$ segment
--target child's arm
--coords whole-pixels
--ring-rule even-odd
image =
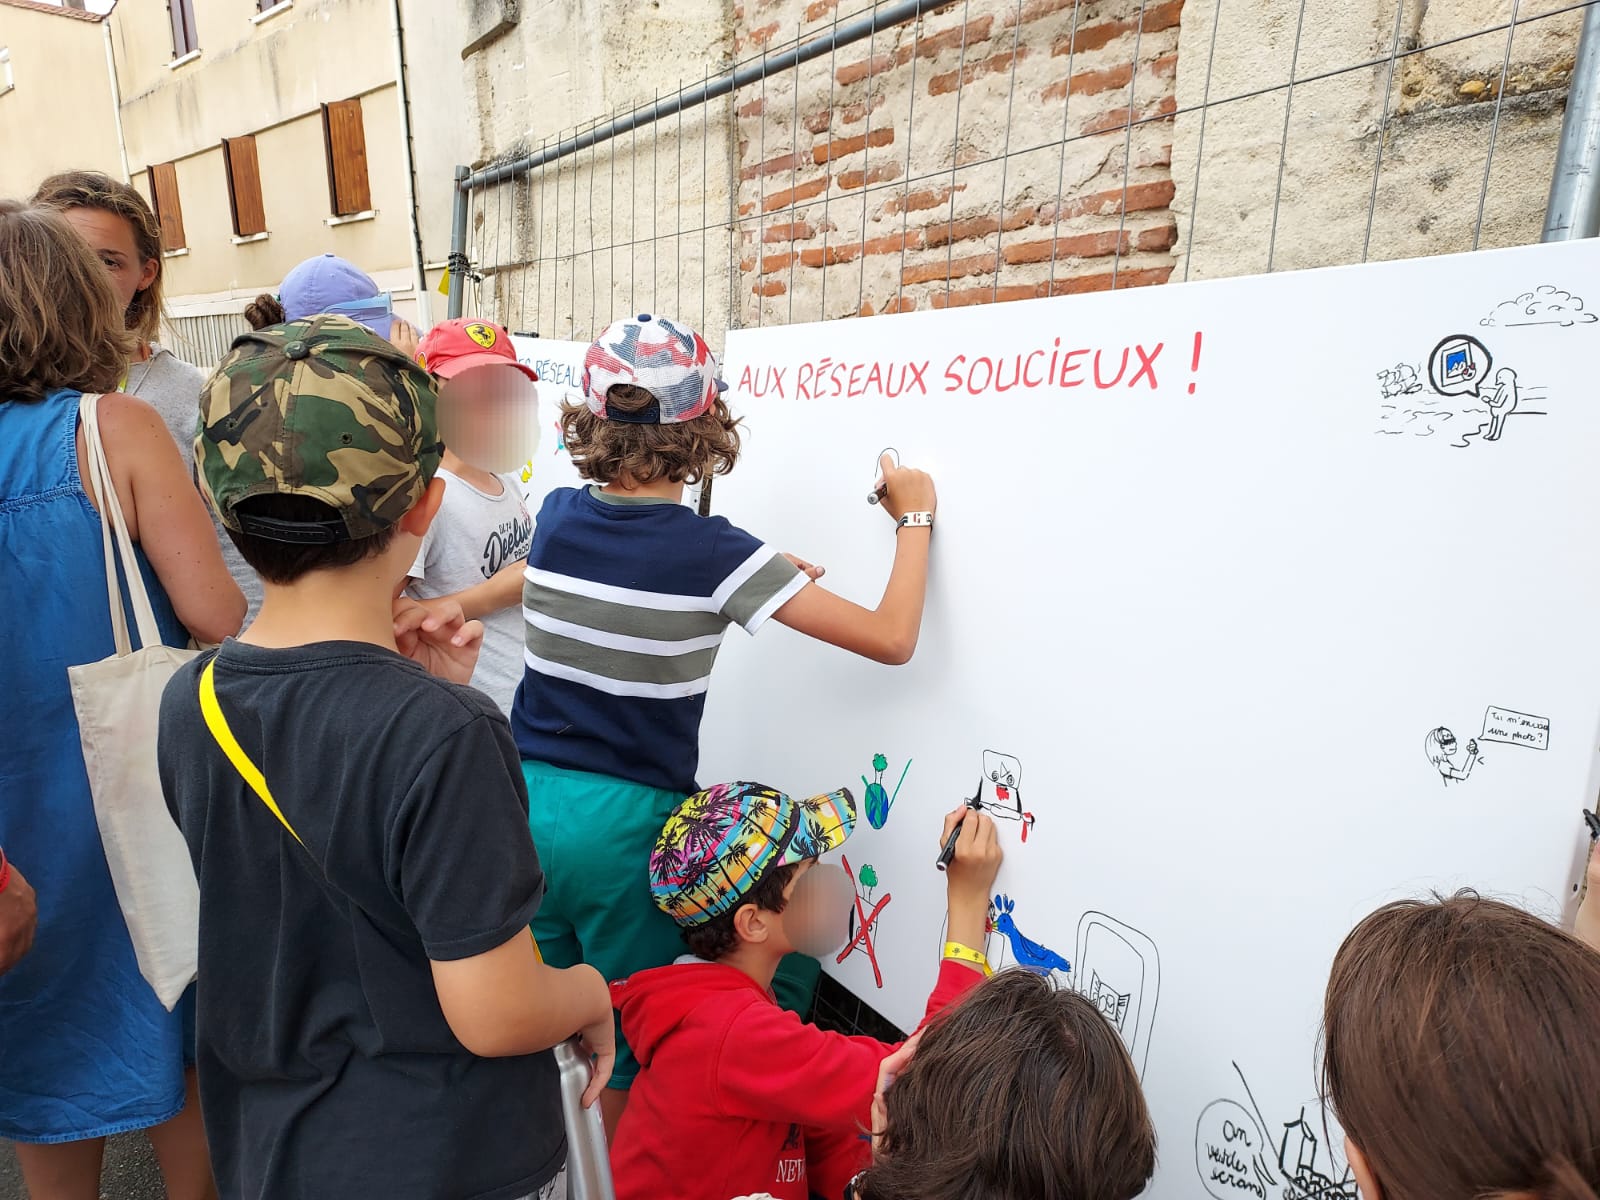
[[[581,1032],[598,1061],[590,1089],[596,1096],[609,1076],[614,1050],[613,1018],[606,983],[592,967],[558,970],[540,963],[528,926],[545,894],[545,881],[528,826],[527,800],[517,750],[507,723],[486,698],[462,697],[465,721],[456,728],[440,728],[438,745],[423,763],[385,829],[385,875],[415,928],[429,962],[440,1010],[454,1035],[469,1052],[486,1057],[532,1055]]]
[[[873,660],[895,666],[910,661],[920,634],[926,588],[931,527],[909,526],[897,530],[894,566],[878,607],[870,610],[813,584],[804,587],[775,613],[775,619],[799,632]],[[881,506],[895,521],[908,512],[934,512],[937,504],[934,482],[925,472],[896,466],[887,454],[881,462],[885,491]]]
[[[954,858],[946,870],[948,922],[946,940],[983,952],[990,899],[1003,857],[993,820],[981,812],[963,806],[946,816],[940,846],[957,825],[961,827]],[[963,964],[980,974],[982,969],[975,964]]]
[[[458,604],[467,620],[480,620],[504,609],[521,606],[526,561],[520,560],[509,564],[485,581],[455,593],[428,599],[417,598],[416,602],[432,611],[447,602]]]
[[[430,962],[442,1011],[453,1033],[468,1051],[481,1057],[515,1056],[543,1052],[581,1031],[586,1049],[598,1059],[584,1103],[596,1098],[609,1078],[614,1057],[614,1022],[608,990],[600,973],[586,963],[562,970],[540,963],[532,937],[522,931],[497,948],[467,959]]]

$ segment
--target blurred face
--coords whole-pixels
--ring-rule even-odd
[[[821,864],[813,860],[806,860],[786,890],[786,905],[779,918],[787,941],[794,952],[820,958],[835,953],[848,939],[848,921],[855,895],[854,887],[842,868],[835,864]]]
[[[529,460],[537,450],[539,431],[537,394],[532,383],[512,364],[473,367],[443,384],[437,412],[441,437],[448,449],[467,464],[496,474],[514,470]]]
[[[154,282],[159,265],[155,259],[140,259],[133,229],[125,218],[99,209],[81,207],[66,210],[63,215],[95,253],[105,267],[122,308],[126,311],[138,294]]]

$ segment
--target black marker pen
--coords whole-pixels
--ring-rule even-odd
[[[965,816],[962,820],[953,828],[943,845],[936,861],[936,868],[943,873],[954,859],[956,851],[956,845],[965,823]],[[973,811],[979,811],[978,803],[974,800],[963,801],[967,808]]]

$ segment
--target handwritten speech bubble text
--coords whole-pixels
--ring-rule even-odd
[[[1446,395],[1471,395],[1478,398],[1482,386],[1489,378],[1492,365],[1492,355],[1484,344],[1470,335],[1458,334],[1443,339],[1433,350],[1429,359],[1429,379],[1434,391]]]
[[[1254,1119],[1244,1107],[1232,1100],[1216,1100],[1203,1110],[1197,1124],[1195,1149],[1196,1163],[1205,1190],[1216,1200],[1266,1200],[1268,1184],[1274,1182],[1261,1166],[1265,1139]]]
[[[1543,751],[1549,747],[1549,719],[1494,707],[1488,707],[1479,741],[1500,742]]]

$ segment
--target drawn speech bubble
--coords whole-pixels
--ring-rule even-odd
[[[1488,707],[1479,741],[1500,742],[1538,750],[1547,750],[1549,742],[1549,719],[1494,707]]]
[[[1265,1147],[1265,1140],[1256,1121],[1242,1105],[1230,1100],[1216,1100],[1203,1110],[1197,1124],[1195,1146],[1196,1166],[1205,1189],[1215,1200],[1266,1200],[1268,1183],[1272,1181],[1259,1166]]]
[[[1434,391],[1446,395],[1466,395],[1479,396],[1481,387],[1489,379],[1493,360],[1489,351],[1482,342],[1469,335],[1457,334],[1444,338],[1433,350],[1429,359],[1429,378]]]

